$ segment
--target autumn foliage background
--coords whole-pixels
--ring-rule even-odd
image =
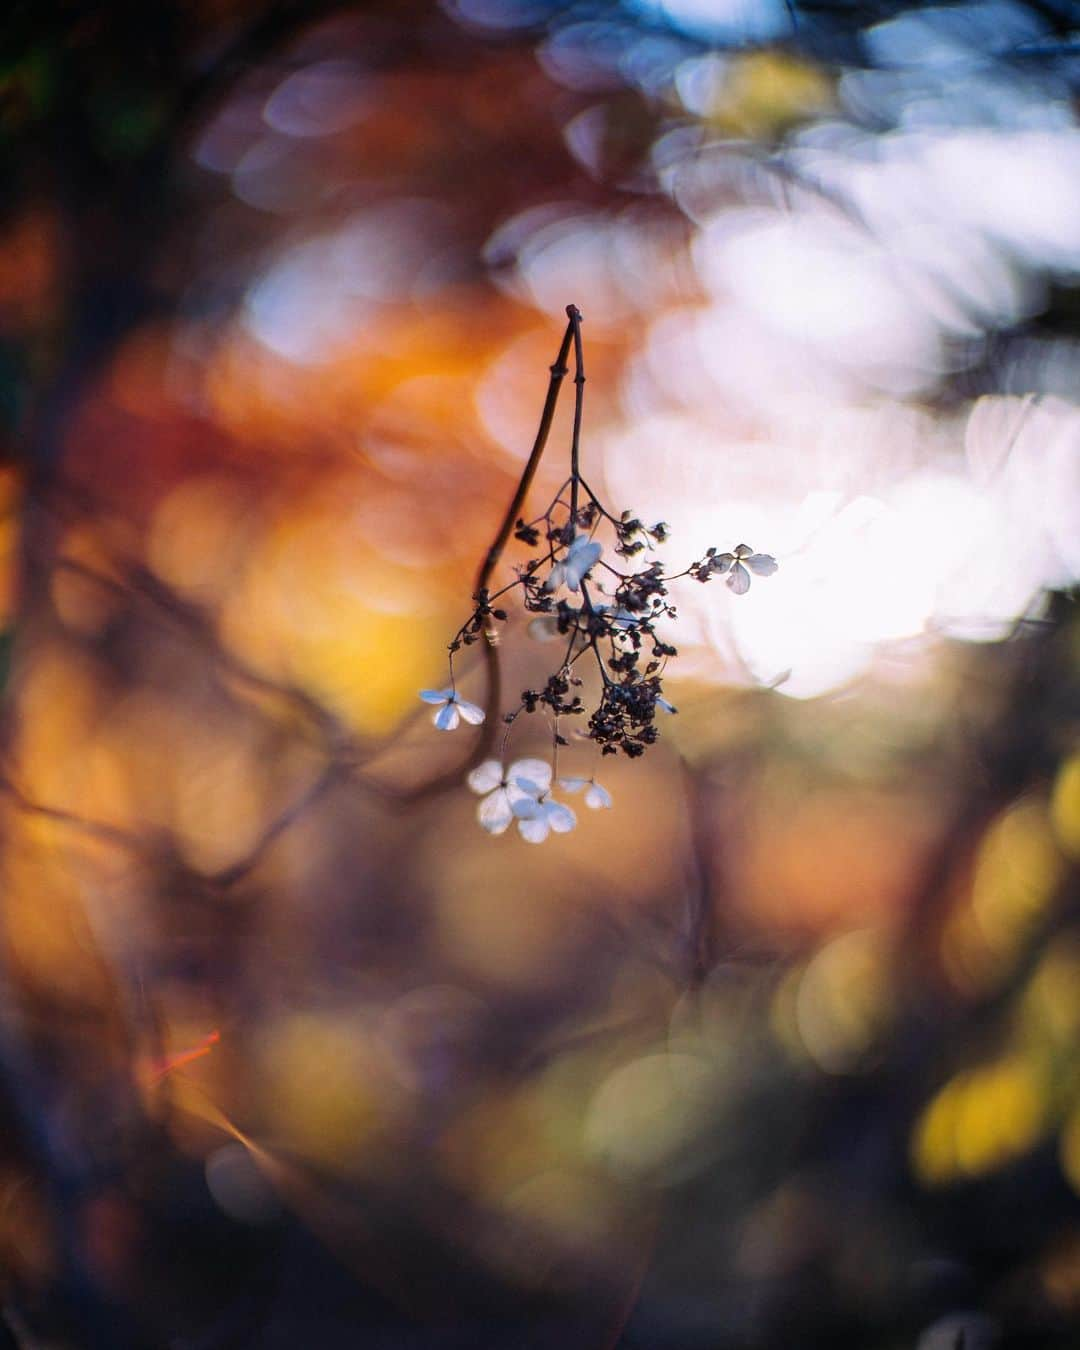
[[[1077,732],[1080,415],[1076,405],[1080,150],[1076,16],[1068,2],[957,4],[486,0],[374,3],[13,6],[0,31],[0,411],[4,423],[0,1277],[8,1342],[37,1346],[949,1347],[1074,1345],[1080,1306],[1080,749]],[[469,612],[473,577],[528,454],[568,302],[581,306],[589,367],[583,470],[614,505],[672,524],[672,563],[747,540],[782,566],[743,597],[684,581],[664,738],[642,761],[603,764],[614,805],[539,847],[479,830],[474,795],[445,781],[473,732],[435,733],[416,691],[444,683],[446,642]],[[525,688],[545,659],[512,615],[503,646],[507,689]],[[536,486],[537,510],[566,476],[567,399]],[[514,749],[544,751],[539,727]]]

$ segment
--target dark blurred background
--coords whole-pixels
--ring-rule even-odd
[[[291,1346],[624,1350],[979,1350],[1080,1344],[1080,613],[1080,124],[1080,20],[1073,0],[976,0],[944,5],[743,0],[381,0],[353,3],[9,4],[0,23],[0,807],[0,1343],[38,1350],[284,1350]],[[528,454],[569,302],[582,308],[589,374],[582,470],[613,506],[672,524],[672,563],[745,539],[781,564],[745,596],[684,582],[662,742],[641,761],[603,762],[613,804],[539,847],[481,831],[460,768],[474,732],[434,733],[415,694],[445,683],[445,644],[469,612],[473,579]],[[503,646],[510,690],[542,678],[551,660],[511,613]],[[561,406],[533,498],[538,512],[564,478],[569,406]],[[529,721],[514,752],[543,752],[544,732]],[[467,654],[458,674],[466,697],[482,687]]]

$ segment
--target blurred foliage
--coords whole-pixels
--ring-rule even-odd
[[[1080,36],[1070,0],[836,4],[801,0],[459,0],[333,5],[209,0],[194,4],[10,5],[0,29],[0,682],[5,690],[0,1015],[0,1341],[61,1347],[272,1346],[888,1347],[1073,1346],[1080,1328],[1080,645],[1075,314]],[[416,690],[432,683],[527,452],[566,302],[581,303],[590,358],[584,470],[613,503],[673,521],[678,548],[747,537],[781,556],[781,573],[745,597],[680,596],[683,681],[659,751],[604,775],[616,805],[539,848],[479,831],[468,791],[443,783],[462,755],[416,711]],[[508,689],[527,686],[537,665],[516,639],[503,650]],[[540,471],[538,500],[566,476],[556,447]]]

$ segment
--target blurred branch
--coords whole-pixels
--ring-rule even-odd
[[[112,825],[85,817],[73,812],[36,801],[21,790],[9,776],[0,774],[0,793],[7,794],[19,811],[71,827],[107,843],[134,853],[148,852],[146,842],[137,835]]]
[[[339,760],[331,760],[309,786],[303,791],[267,825],[244,857],[215,873],[203,874],[201,878],[211,888],[226,889],[245,879],[256,867],[274,843],[293,825],[326,796],[328,792],[348,775],[350,766]]]
[[[164,239],[176,230],[182,179],[175,173],[184,145],[198,119],[256,62],[340,4],[316,0],[272,4],[234,35],[205,67],[190,77],[181,67],[186,54],[181,32],[187,17],[183,7],[106,5],[75,39],[76,20],[43,19],[41,30],[58,29],[52,36],[58,63],[55,103],[24,149],[28,160],[40,163],[33,190],[48,182],[60,225],[64,304],[43,347],[48,359],[20,444],[29,475],[22,542],[22,606],[28,613],[36,607],[52,558],[54,539],[48,514],[42,510],[64,451],[66,433],[83,397],[128,334],[144,320],[171,303],[160,295],[155,273]],[[96,58],[108,69],[119,45],[132,47],[131,71],[140,79],[152,74],[170,111],[142,154],[108,159],[93,139],[91,105],[100,78]],[[204,46],[206,34],[195,32],[189,46]],[[28,40],[42,36],[32,26]],[[100,36],[100,42],[87,39],[84,32]]]
[[[79,560],[62,557],[55,564],[57,570],[66,571],[91,581],[114,595],[141,598],[174,623],[201,648],[209,654],[222,672],[261,694],[268,694],[280,699],[313,728],[331,753],[358,756],[361,748],[337,717],[319,701],[298,686],[274,680],[254,670],[223,645],[205,611],[185,600],[144,565],[131,558],[119,563],[124,575],[123,582]]]
[[[714,872],[713,855],[715,840],[710,784],[706,771],[693,767],[684,761],[682,765],[683,788],[687,801],[687,812],[690,834],[690,875],[687,885],[683,962],[688,989],[699,989],[717,961],[716,902],[713,881]]]

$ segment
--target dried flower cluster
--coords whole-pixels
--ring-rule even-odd
[[[627,511],[615,516],[594,493],[580,472],[580,424],[584,381],[579,312],[570,305],[568,328],[556,363],[537,441],[505,522],[480,571],[472,612],[449,643],[450,687],[422,692],[421,699],[439,705],[433,720],[440,730],[453,730],[461,720],[480,725],[488,712],[457,694],[453,659],[462,649],[482,641],[490,654],[507,619],[506,598],[516,592],[525,611],[533,616],[527,628],[532,637],[558,644],[558,659],[542,683],[521,691],[515,706],[503,712],[502,759],[486,759],[468,774],[469,787],[483,795],[477,813],[480,824],[492,834],[502,834],[515,819],[522,838],[535,843],[575,828],[574,810],[550,796],[554,780],[568,793],[585,789],[585,804],[595,809],[611,806],[611,796],[593,777],[557,778],[560,751],[575,741],[592,742],[599,757],[620,752],[635,759],[658,739],[657,712],[675,713],[663,692],[663,677],[677,650],[658,629],[662,621],[676,620],[677,612],[669,597],[668,583],[687,577],[704,584],[719,576],[736,595],[748,591],[752,573],[765,578],[777,570],[775,558],[740,544],[730,553],[709,548],[704,557],[671,576],[652,553],[670,537],[665,521],[649,525]],[[569,476],[540,516],[527,520],[519,513],[542,451],[571,340],[576,355],[576,403]],[[552,742],[552,761],[521,759],[505,769],[502,762],[514,725],[523,713],[544,715]],[[533,553],[514,567],[515,579],[492,592],[489,579],[511,536]],[[611,541],[607,554],[601,534]]]

